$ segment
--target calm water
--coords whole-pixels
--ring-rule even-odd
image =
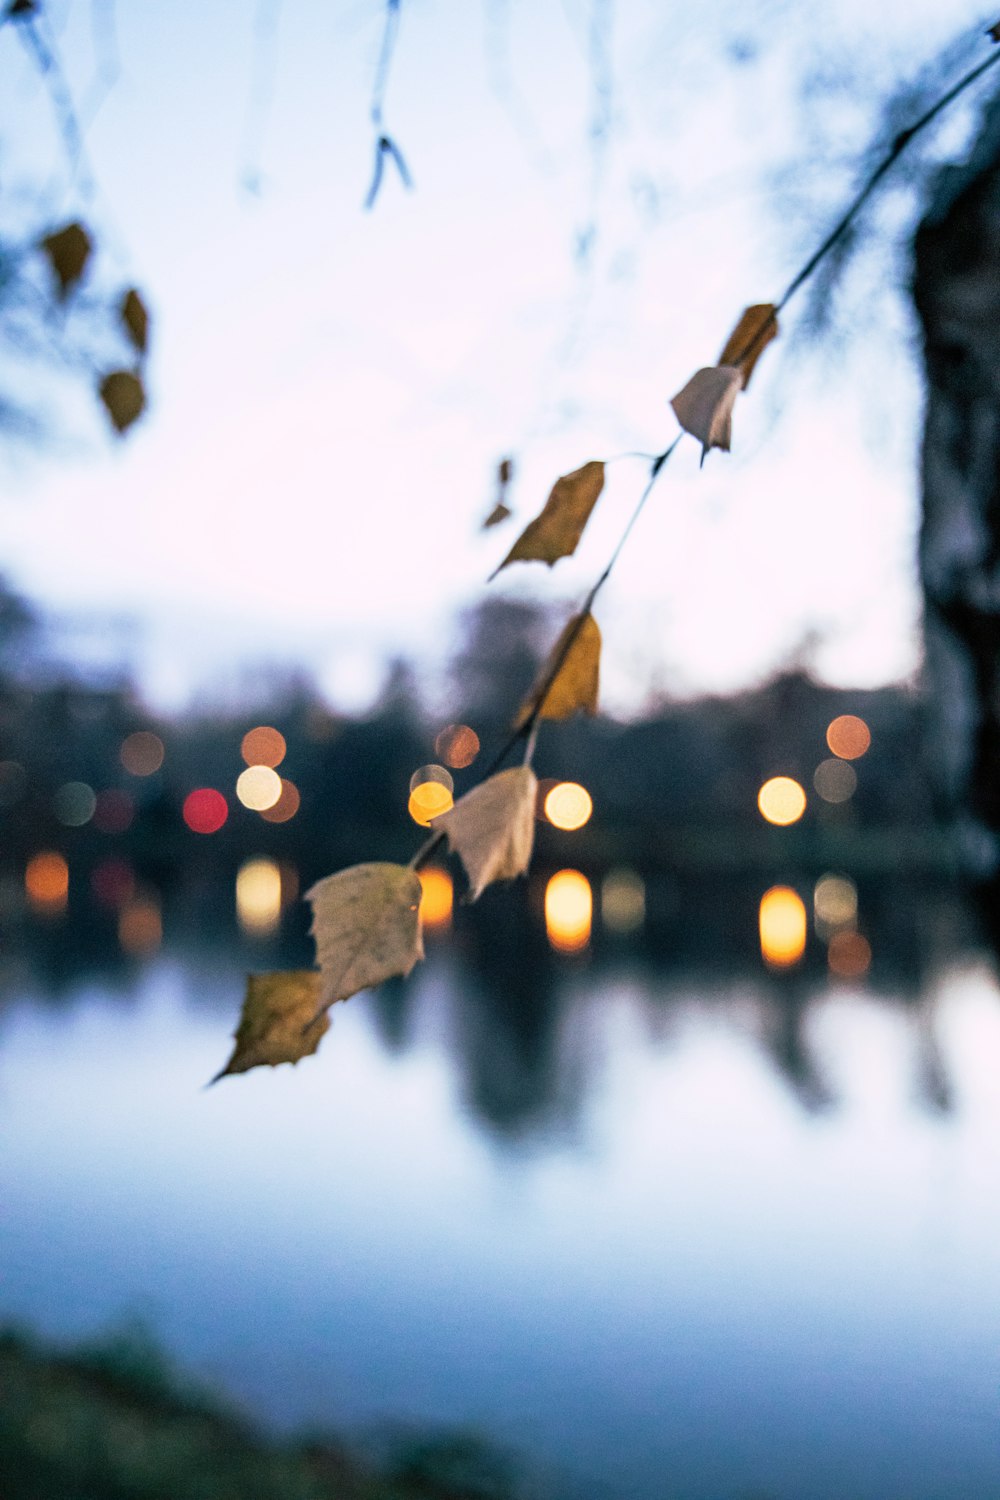
[[[564,1492],[626,1500],[997,1500],[1000,1481],[1000,993],[987,961],[968,956],[940,966],[916,996],[893,995],[863,982],[769,981],[762,971],[694,981],[622,949],[601,961],[554,959],[533,1009],[530,975],[505,1010],[502,980],[488,993],[453,943],[437,941],[409,985],[342,1005],[317,1059],[201,1088],[223,1060],[240,1001],[244,955],[160,956],[116,981],[62,981],[58,997],[8,964],[0,1013],[0,1321],[23,1320],[43,1334],[70,1341],[139,1316],[178,1361],[277,1426],[318,1423],[359,1432],[383,1418],[472,1425],[524,1452]]]

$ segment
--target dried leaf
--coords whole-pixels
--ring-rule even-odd
[[[37,12],[37,0],[11,0],[6,10],[6,15],[12,19],[32,17]]]
[[[514,462],[512,458],[507,457],[500,461],[497,472],[498,482],[501,489],[506,487],[510,482],[513,476]]]
[[[470,900],[475,901],[487,885],[497,880],[513,878],[527,871],[533,847],[536,779],[530,767],[520,766],[499,772],[469,791],[449,811],[431,819],[431,826],[447,835],[451,848],[460,855],[469,878]]]
[[[148,338],[148,312],[136,288],[131,288],[125,294],[120,305],[120,316],[133,345],[140,354],[146,353]]]
[[[138,419],[145,407],[145,394],[141,380],[135,373],[125,370],[116,370],[104,377],[99,388],[99,393],[114,426],[119,433],[123,432]]]
[[[672,400],[671,405],[682,427],[700,440],[703,446],[702,460],[713,446],[729,452],[731,433],[731,415],[735,399],[742,387],[743,378],[741,370],[734,366],[720,366],[700,369]]]
[[[58,281],[60,298],[65,298],[80,279],[92,252],[92,241],[83,225],[74,221],[42,239],[40,245],[49,260]]]
[[[1000,21],[999,21],[990,27],[986,33],[994,43],[1000,42]]]
[[[573,554],[594,506],[603,488],[606,468],[601,461],[590,461],[577,470],[560,477],[556,482],[541,513],[527,526],[491,577],[495,577],[509,563],[520,560],[540,560],[552,565],[561,557]]]
[[[512,511],[503,501],[497,502],[483,523],[483,530],[488,529],[500,523],[510,517]]]
[[[536,683],[521,707],[514,728],[520,728],[529,720],[556,662],[560,664],[542,701],[537,717],[543,719],[564,720],[579,711],[595,714],[598,704],[601,631],[589,611],[581,621],[580,616],[574,616],[560,634]],[[572,643],[562,660],[565,644],[572,633]]]
[[[719,366],[736,366],[741,370],[744,390],[748,386],[753,369],[764,349],[778,334],[777,312],[773,304],[756,304],[745,309],[736,327],[727,341],[718,361]]]
[[[420,879],[411,868],[392,863],[358,864],[319,881],[305,894],[313,909],[312,927],[322,979],[320,1010],[395,975],[406,975],[424,955],[418,913],[421,897]]]
[[[231,1057],[211,1083],[227,1075],[244,1072],[256,1066],[292,1063],[315,1052],[330,1023],[326,1014],[316,1015],[320,997],[320,974],[313,969],[252,975],[248,977],[246,994]]]

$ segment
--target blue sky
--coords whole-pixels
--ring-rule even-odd
[[[404,0],[385,113],[414,173],[412,194],[389,175],[373,213],[362,210],[371,164],[370,90],[383,28],[380,4],[282,0],[274,44],[255,45],[254,8],[232,0],[162,7],[119,0],[113,11],[120,72],[87,125],[87,153],[99,197],[87,204],[67,176],[47,94],[9,26],[0,35],[0,157],[5,183],[48,183],[55,221],[81,213],[95,229],[98,284],[139,283],[153,311],[150,414],[123,443],[113,443],[83,392],[58,392],[62,442],[5,465],[3,566],[16,583],[68,620],[134,619],[133,663],[154,702],[176,707],[196,689],[225,684],[241,662],[299,661],[345,707],[370,699],[387,652],[411,652],[431,686],[454,639],[454,610],[483,596],[486,577],[516,533],[480,534],[499,457],[515,455],[514,528],[536,514],[556,476],[592,458],[663,447],[677,431],[667,403],[696,367],[713,361],[743,306],[777,294],[846,199],[883,90],[983,18],[976,6],[916,3],[824,6],[822,36],[811,5],[708,3],[692,14],[639,0],[604,7],[564,0]],[[695,442],[681,445],[596,611],[605,634],[604,697],[612,711],[632,712],[655,691],[729,690],[767,673],[813,631],[815,666],[834,682],[865,685],[912,674],[919,662],[914,564],[920,395],[915,339],[888,255],[861,261],[853,294],[864,324],[827,345],[796,338],[797,308],[736,411],[733,455],[713,454],[700,473]],[[576,600],[601,569],[643,484],[642,463],[619,461],[576,558],[508,570],[491,588],[555,602]],[[83,108],[96,70],[91,6],[66,0],[49,6],[70,85]],[[593,150],[595,36],[609,42],[605,143]],[[807,71],[847,69],[858,62],[853,91],[801,90]],[[946,127],[938,154],[960,149],[968,114]],[[586,264],[573,252],[581,225],[597,226]],[[889,198],[885,228],[904,221],[901,200]]]

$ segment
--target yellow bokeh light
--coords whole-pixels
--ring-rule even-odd
[[[431,819],[449,810],[453,805],[453,797],[450,790],[437,781],[430,781],[419,785],[411,792],[408,803],[408,811],[415,822],[424,827],[429,826]]]
[[[848,801],[857,788],[857,774],[851,764],[841,758],[828,758],[821,762],[814,773],[813,784],[819,796],[829,803],[838,804]]]
[[[609,871],[602,884],[601,891],[601,916],[605,927],[611,931],[625,934],[632,933],[641,928],[645,919],[645,883],[637,872],[626,869]]]
[[[241,744],[241,755],[248,766],[264,766],[272,769],[278,766],[285,757],[287,747],[285,738],[278,730],[271,726],[258,726],[244,734]]]
[[[153,898],[147,896],[128,902],[120,911],[118,923],[118,936],[120,945],[124,951],[134,956],[148,955],[156,951],[162,942],[162,918],[159,903]]]
[[[236,785],[236,793],[241,803],[250,810],[264,811],[276,806],[282,794],[282,778],[269,766],[255,764],[250,766],[239,775]]]
[[[871,743],[871,733],[865,721],[856,715],[841,715],[832,720],[827,729],[826,737],[828,746],[835,756],[848,760],[857,759],[867,751]]]
[[[872,957],[871,947],[867,941],[860,933],[850,930],[844,930],[836,933],[831,939],[828,950],[828,964],[831,972],[839,977],[846,978],[857,978],[864,974],[870,966]]]
[[[428,866],[418,872],[422,893],[419,913],[421,921],[426,929],[443,929],[450,925],[453,908],[453,880],[448,870],[435,866]]]
[[[762,957],[769,966],[778,968],[791,966],[801,958],[805,950],[807,931],[807,917],[805,905],[797,893],[789,887],[777,886],[768,890],[761,899],[759,910],[759,932]]]
[[[25,891],[29,903],[34,909],[48,913],[58,912],[65,908],[68,895],[69,871],[66,859],[60,853],[45,851],[34,856],[27,864],[24,877]]]
[[[557,951],[571,953],[580,951],[588,945],[591,933],[593,900],[590,882],[580,871],[565,868],[553,875],[548,881],[545,892],[544,907],[547,936],[552,947]]]
[[[769,779],[760,788],[757,801],[760,813],[769,823],[779,826],[787,826],[799,820],[805,811],[807,801],[805,792],[799,782],[787,776],[778,776]]]
[[[582,785],[574,782],[560,782],[547,794],[544,804],[545,815],[551,824],[558,828],[568,831],[574,831],[585,825],[591,816],[593,805],[590,795]]]
[[[164,761],[165,751],[163,741],[152,731],[136,731],[125,738],[120,748],[119,755],[122,764],[129,773],[138,777],[145,777],[153,774],[160,769]]]
[[[815,885],[813,899],[814,915],[817,928],[824,936],[840,928],[853,926],[857,918],[858,901],[855,883],[846,877],[831,874],[823,876]]]
[[[258,857],[245,862],[238,872],[236,882],[236,906],[238,922],[243,931],[254,936],[268,936],[278,929],[281,917],[283,884],[281,867],[270,858]]]

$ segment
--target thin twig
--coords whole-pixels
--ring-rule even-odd
[[[387,155],[391,158],[405,187],[412,190],[412,178],[401,149],[384,127],[384,106],[389,74],[398,39],[401,0],[386,0],[385,20],[381,45],[374,78],[370,110],[370,118],[375,133],[373,173],[368,192],[364,201],[364,208],[369,211],[377,200],[384,176],[384,163]]]

